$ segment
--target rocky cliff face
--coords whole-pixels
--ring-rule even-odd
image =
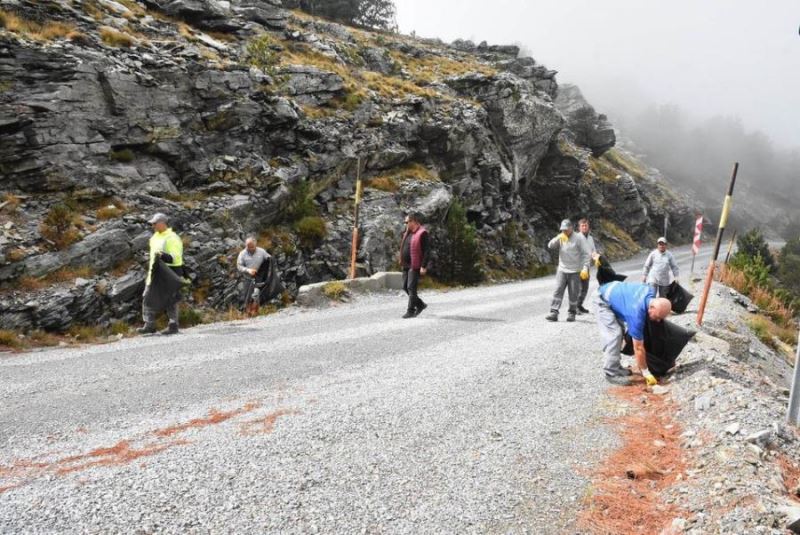
[[[366,274],[392,268],[404,211],[417,210],[424,215],[437,243],[437,265],[449,263],[445,223],[453,203],[459,203],[476,229],[483,272],[496,279],[536,272],[551,259],[542,246],[563,217],[589,216],[610,252],[629,254],[655,236],[665,212],[678,219],[691,216],[688,204],[662,187],[658,174],[614,146],[614,130],[571,88],[559,91],[554,72],[519,54],[518,48],[458,41],[451,44],[357,30],[284,10],[278,0],[80,0],[66,1],[1,0],[0,5],[0,173],[2,232],[0,236],[0,328],[63,330],[76,323],[106,324],[112,320],[135,320],[145,273],[141,266],[149,234],[146,215],[166,211],[184,240],[194,291],[188,305],[224,308],[235,303],[237,282],[232,263],[245,235],[256,235],[276,257],[290,292],[308,282],[344,277],[348,265],[355,177],[360,170],[366,185],[361,214],[360,271]]]

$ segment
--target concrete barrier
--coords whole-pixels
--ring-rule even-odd
[[[305,285],[299,288],[296,303],[302,306],[324,306],[330,303],[331,299],[326,296],[323,291],[325,287],[332,283],[342,283],[350,294],[362,294],[379,291],[388,290],[402,290],[402,272],[379,272],[369,277],[363,277],[338,281],[328,281]]]

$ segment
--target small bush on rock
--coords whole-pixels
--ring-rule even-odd
[[[39,227],[40,232],[43,237],[55,244],[57,249],[62,249],[76,242],[80,237],[77,227],[77,215],[70,207],[65,204],[57,204],[50,208]]]
[[[318,216],[307,216],[295,223],[294,228],[300,239],[304,244],[311,245],[320,241],[327,233],[324,219]]]
[[[332,300],[339,301],[349,293],[346,286],[343,282],[339,281],[334,281],[326,284],[322,287],[322,293],[328,298]]]

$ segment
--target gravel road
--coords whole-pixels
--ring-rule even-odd
[[[602,375],[598,336],[593,315],[578,317],[577,323],[546,322],[553,277],[525,282],[422,295],[430,307],[417,319],[401,320],[406,299],[398,294],[375,295],[325,310],[294,309],[251,321],[197,327],[175,337],[140,337],[102,346],[44,351],[0,359],[0,533],[86,532],[93,533],[560,533],[568,530],[587,486],[584,474],[617,439],[601,424],[611,402]],[[689,253],[683,248],[677,255],[683,269],[688,272]],[[616,267],[638,271],[641,257]]]

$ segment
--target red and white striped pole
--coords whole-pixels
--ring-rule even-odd
[[[698,254],[701,243],[701,239],[703,223],[703,216],[702,214],[697,217],[695,224],[695,229],[692,248],[693,257],[690,272],[690,276],[693,272],[694,264],[696,255]]]

